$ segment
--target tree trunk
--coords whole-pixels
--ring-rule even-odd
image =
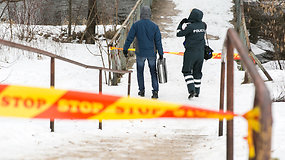
[[[8,12],[8,16],[10,29],[10,38],[13,39],[13,31],[12,27],[13,27],[12,23],[11,12],[10,8],[9,1],[7,3],[8,9],[7,7]]]
[[[71,34],[71,30],[72,18],[72,0],[68,0],[68,4],[69,8],[68,13],[68,36],[70,39]]]
[[[96,0],[88,0],[88,9],[87,24],[85,36],[86,38],[86,43],[89,44],[93,44],[95,43],[94,39],[95,35],[96,19],[97,7]]]

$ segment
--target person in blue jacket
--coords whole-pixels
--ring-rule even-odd
[[[185,37],[184,45],[185,49],[183,60],[183,63],[182,72],[187,85],[188,92],[189,94],[188,99],[195,97],[193,96],[198,97],[200,92],[200,88],[202,75],[202,69],[204,58],[205,35],[207,25],[203,22],[202,21],[203,16],[203,12],[198,9],[194,8],[191,12],[187,20],[185,17],[180,23],[177,29],[178,30],[177,35],[177,37]],[[182,28],[183,23],[187,25],[185,29]]]
[[[158,50],[159,59],[163,59],[163,51],[161,39],[161,34],[159,28],[155,23],[150,20],[151,16],[151,9],[147,6],[143,6],[141,9],[140,20],[134,23],[131,27],[124,45],[123,50],[124,55],[128,58],[128,49],[135,38],[136,38],[136,44],[135,48],[137,72],[137,78],[139,89],[138,95],[143,97],[145,96],[144,73],[144,69],[145,61],[147,60],[150,71],[152,84],[152,98],[158,98],[158,92],[159,90],[156,63],[156,55]]]

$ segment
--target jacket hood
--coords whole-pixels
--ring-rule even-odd
[[[203,17],[203,12],[201,10],[194,8],[191,12],[188,18],[188,21],[191,22],[201,22]]]
[[[143,6],[141,9],[140,19],[151,19],[151,11],[150,7],[146,6]]]

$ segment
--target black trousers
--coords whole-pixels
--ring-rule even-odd
[[[204,51],[204,45],[203,47],[199,47],[187,48],[184,54],[182,72],[184,76],[188,91],[189,94],[193,92],[197,93],[198,95],[200,92],[201,81],[202,75],[202,70],[204,59],[203,55]]]

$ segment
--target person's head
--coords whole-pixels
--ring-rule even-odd
[[[151,10],[149,6],[144,6],[141,8],[140,19],[151,19]]]
[[[203,17],[203,12],[200,10],[195,8],[193,9],[192,10],[188,18],[188,21],[193,23],[194,22],[201,22]]]

